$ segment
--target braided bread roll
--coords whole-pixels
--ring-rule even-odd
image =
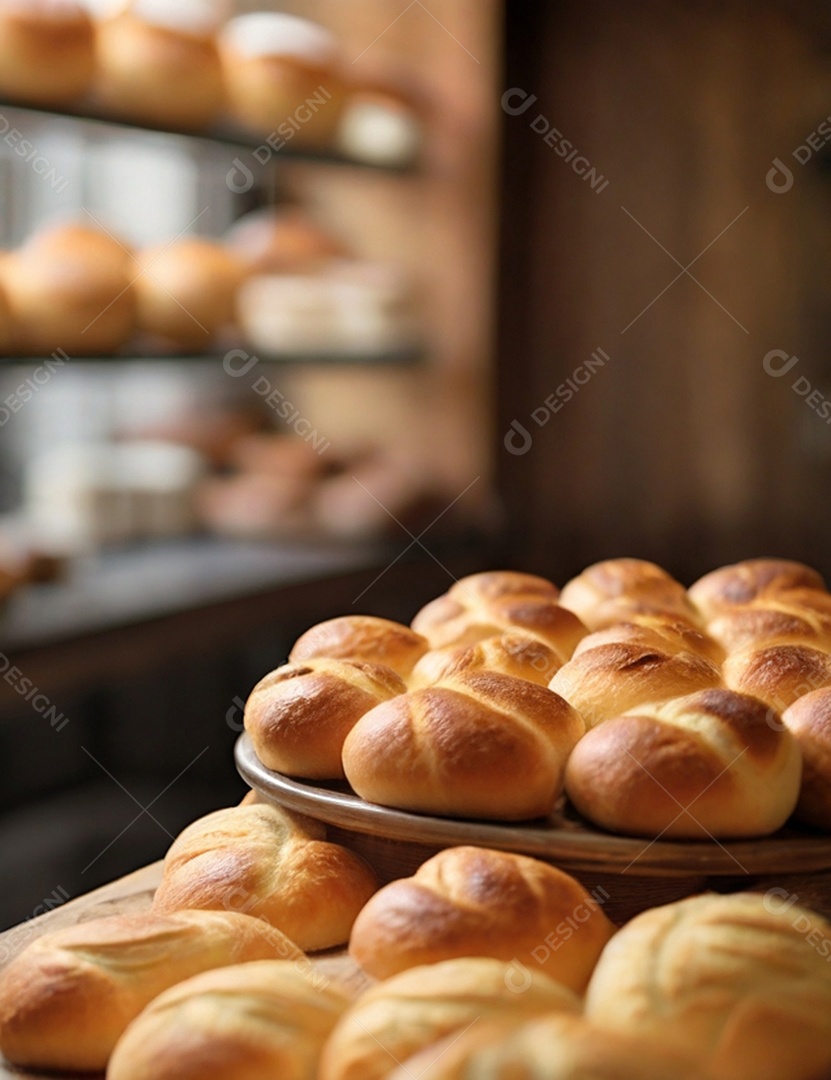
[[[623,622],[613,624],[590,633],[580,641],[575,649],[572,659],[591,649],[610,644],[630,644],[674,655],[688,652],[702,657],[719,666],[724,660],[725,650],[714,638],[689,622],[671,617],[636,613]]]
[[[710,661],[695,653],[683,652],[674,654],[634,643],[615,643],[598,646],[577,654],[556,673],[549,684],[549,688],[567,700],[591,728],[613,717],[630,712],[647,704],[722,685],[720,670]]]
[[[558,1012],[579,1013],[581,1000],[560,984],[535,971],[517,972],[515,966],[488,958],[478,957],[446,961],[406,971],[370,989],[341,1017],[323,1051],[317,1080],[380,1080],[391,1073],[396,1064],[449,1035],[496,1018],[520,1020]]]
[[[343,778],[341,754],[345,737],[358,720],[375,706],[405,692],[406,687],[400,676],[387,667],[356,661],[314,658],[303,662],[290,663],[273,671],[256,685],[245,706],[244,723],[258,757],[266,767],[289,775],[311,779]]]
[[[348,997],[307,966],[301,967],[290,961],[260,961],[203,973],[176,985],[155,999],[128,1028],[114,1050],[107,1073],[107,1080],[203,1080],[210,1075],[237,1080],[261,1080],[265,1077],[315,1080],[323,1043],[350,1002]]]
[[[476,1025],[460,1035],[451,1036],[409,1058],[389,1075],[389,1080],[412,1080],[421,1076],[433,1080],[708,1080],[693,1055],[681,1054],[662,1041],[633,1038],[622,1032],[609,1031],[591,1024],[580,1016],[561,1013],[518,1023],[498,1020]]]
[[[524,630],[507,630],[502,635],[484,639],[471,646],[432,650],[425,653],[414,667],[409,680],[410,689],[417,689],[435,684],[467,671],[489,671],[510,675],[545,687],[562,664],[557,653],[542,641]]]
[[[728,610],[714,617],[707,625],[707,633],[722,645],[726,652],[734,652],[746,648],[754,649],[774,644],[792,644],[805,645],[825,651],[831,651],[831,608],[826,612],[797,599],[793,599],[793,594],[786,593],[775,597],[765,597]],[[816,597],[826,597],[821,592]]]
[[[578,618],[558,604],[558,590],[550,581],[530,575],[504,571],[476,574],[460,579],[447,593],[428,604],[413,619],[411,628],[428,639],[431,649],[468,646],[511,629],[525,630],[540,639],[556,652],[561,661],[567,659],[586,630]]]
[[[37,938],[0,973],[0,1050],[12,1064],[33,1069],[90,1072],[104,1071],[113,1048],[127,1026],[162,991],[191,976],[210,969],[257,960],[304,955],[283,933],[248,915],[226,912],[188,911],[168,916],[149,915],[100,918]]]
[[[803,756],[803,775],[799,799],[794,816],[803,823],[831,832],[831,687],[814,691],[799,698],[782,715],[782,720],[798,743]]]
[[[831,685],[831,655],[823,651],[803,645],[785,643],[756,648],[749,646],[729,655],[723,666],[724,681],[731,689],[758,697],[779,713],[783,712],[800,697],[814,690]]]
[[[423,864],[413,877],[392,882],[380,890],[366,905],[355,922],[349,944],[350,954],[367,973],[381,980],[415,966],[463,956],[487,956],[514,962],[535,971],[545,968],[543,973],[579,993],[584,990],[601,950],[616,930],[595,899],[573,878],[545,862],[507,852],[459,846],[441,852]]]
[[[161,915],[185,909],[230,910],[253,915],[280,929],[306,951],[324,949],[347,942],[354,918],[379,886],[374,873],[362,859],[342,846],[325,842],[325,830],[319,823],[291,814],[266,803],[236,807],[212,813],[188,826],[176,839],[165,857],[163,878],[154,900],[154,910]]]
[[[561,604],[578,615],[582,622],[591,630],[602,629],[615,623],[627,621],[632,615],[656,615],[697,622],[698,614],[688,600],[683,586],[662,569],[653,563],[637,559],[622,558],[603,561],[589,567],[563,587],[560,598]]]
[[[712,689],[639,709],[636,713],[611,719],[590,731],[576,746],[566,769],[566,793],[578,811],[595,824],[610,831],[649,838],[709,838],[766,836],[782,826],[796,807],[801,777],[801,755],[795,740],[779,721],[772,725],[768,708],[757,699],[722,689]]]
[[[724,612],[762,597],[768,598],[789,590],[802,589],[825,591],[825,582],[819,573],[806,565],[788,560],[762,558],[749,560],[715,570],[705,575],[693,584],[688,591],[689,598],[704,618],[709,620]]]
[[[586,1015],[590,1022],[634,1036],[662,1039],[684,1051],[703,1056],[713,1080],[752,1077],[757,1080],[818,1080],[831,1070],[831,934],[831,925],[823,918],[795,905],[782,888],[763,894],[741,893],[723,896],[707,894],[646,911],[629,922],[607,946],[593,974],[586,1000]]]
[[[458,817],[521,820],[547,815],[560,791],[567,756],[585,729],[582,720],[567,702],[551,691],[527,681],[492,672],[470,671],[434,686],[401,695],[367,712],[351,730],[343,745],[343,769],[354,790],[366,800],[391,807]]]
[[[428,651],[429,645],[426,639],[406,626],[383,618],[350,615],[330,619],[311,628],[300,637],[292,648],[289,658],[291,662],[300,663],[317,658],[343,659],[383,665],[392,669],[404,679],[408,677],[417,661]]]

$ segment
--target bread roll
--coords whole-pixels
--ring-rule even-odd
[[[355,917],[379,886],[374,874],[359,856],[338,845],[325,842],[323,826],[265,803],[220,810],[194,822],[178,836],[165,857],[163,878],[154,900],[154,910],[161,915],[185,909],[231,910],[255,916],[278,928],[305,950],[313,951],[346,943]]]
[[[531,682],[492,672],[468,671],[440,684],[391,699],[366,713],[350,731],[343,745],[343,771],[356,792],[369,801],[408,810],[467,818],[523,820],[548,814],[560,790],[567,756],[585,729],[581,718],[561,697]]]
[[[813,691],[802,696],[783,712],[782,720],[796,740],[802,753],[803,771],[800,793],[794,817],[804,823],[826,831],[831,831],[831,688]]]
[[[140,329],[180,348],[196,351],[208,347],[220,333],[232,324],[235,316],[236,296],[245,274],[243,263],[213,241],[190,237],[168,245],[162,245],[142,251],[136,259],[137,270],[136,289],[138,304],[138,320]]]
[[[381,665],[352,661],[317,658],[299,663],[290,663],[273,671],[257,684],[246,703],[244,723],[258,757],[266,767],[294,776],[316,779],[338,778],[344,775],[341,754],[345,738],[355,724],[375,706],[404,693],[407,687],[394,671]]]
[[[203,1080],[210,1075],[237,1080],[261,1080],[265,1077],[316,1080],[318,1060],[325,1040],[350,1001],[345,994],[309,969],[288,961],[259,961],[203,973],[180,983],[156,998],[128,1028],[112,1055],[106,1080]]]
[[[776,644],[801,644],[831,652],[831,611],[824,613],[790,601],[790,593],[775,597],[766,597],[729,609],[713,618],[707,625],[707,633],[720,643],[728,653],[748,647],[755,648]]]
[[[581,994],[603,948],[615,930],[596,900],[573,878],[545,862],[507,852],[470,847],[456,847],[441,852],[422,865],[411,878],[397,880],[381,889],[366,905],[355,922],[349,944],[350,955],[369,974],[382,980],[409,968],[462,956],[487,956],[518,963],[531,970],[543,973]]]
[[[316,658],[341,659],[386,665],[405,679],[409,676],[415,664],[428,650],[428,642],[408,627],[392,621],[372,616],[349,615],[330,619],[313,627],[302,635],[293,646],[289,658],[291,662],[300,663]]]
[[[590,633],[580,641],[574,651],[574,657],[600,645],[615,644],[633,644],[675,655],[685,652],[697,654],[718,665],[723,661],[725,653],[723,648],[713,637],[686,621],[658,615],[634,614],[626,622],[616,623]]]
[[[760,698],[780,714],[804,694],[831,684],[831,655],[818,649],[796,644],[777,644],[759,648],[749,646],[729,655],[723,666],[724,681],[729,688]]]
[[[497,1017],[523,1019],[559,1012],[578,1013],[581,1001],[565,987],[537,971],[526,971],[494,959],[480,957],[452,960],[408,970],[369,990],[341,1017],[324,1049],[317,1080],[380,1080],[414,1053],[448,1036]]]
[[[770,712],[759,700],[724,689],[710,689],[660,704],[638,708],[633,715],[614,718],[589,732],[578,744],[569,761],[566,776],[566,791],[574,806],[593,823],[614,832],[651,838],[753,837],[767,835],[783,825],[796,806],[801,776],[801,756],[796,742],[780,724],[770,724]]]
[[[104,1070],[114,1046],[129,1023],[162,991],[193,975],[214,968],[256,960],[303,956],[294,944],[275,928],[247,915],[227,912],[188,911],[169,916],[141,915],[98,919],[39,937],[0,972],[0,1050],[11,1064],[32,1069],[95,1072]]]
[[[663,1041],[633,1038],[622,1032],[609,1031],[591,1024],[579,1016],[562,1013],[517,1023],[498,1019],[476,1025],[460,1035],[446,1038],[405,1061],[389,1075],[389,1080],[412,1080],[416,1076],[431,1080],[708,1080],[694,1055],[682,1054]]]
[[[221,66],[214,36],[228,5],[214,0],[176,0],[175,5],[166,0],[134,0],[126,11],[98,23],[96,52],[97,70],[95,87],[97,96],[104,106],[119,115],[150,124],[193,130],[208,125],[218,117],[225,100]]]
[[[625,621],[632,614],[662,614],[682,619],[696,621],[697,614],[687,599],[683,586],[662,569],[651,562],[628,558],[608,560],[594,564],[564,586],[560,598],[561,604],[578,615],[583,623],[592,630],[600,629],[613,623]]]
[[[273,135],[282,142],[291,140],[298,145],[319,147],[333,143],[345,96],[345,84],[340,69],[340,53],[335,38],[322,27],[307,20],[281,13],[259,12],[236,17],[226,25],[219,39],[226,90],[233,113],[240,122],[256,132]]]
[[[271,208],[257,210],[245,215],[234,224],[225,236],[225,244],[245,263],[249,273],[266,274],[295,274],[319,272],[334,259],[348,257],[348,249],[331,233],[319,225],[303,211],[295,207],[279,210]]]
[[[593,974],[585,1004],[588,1021],[638,1037],[655,1037],[688,1052],[705,1056],[713,1080],[752,1077],[756,1080],[817,1080],[831,1068],[831,926],[818,915],[782,900],[783,889],[764,894],[702,895],[644,912],[627,924],[607,946]]]
[[[73,0],[0,0],[0,94],[37,105],[56,106],[67,105],[87,91],[92,79],[95,60],[95,34],[92,19],[82,6]]]
[[[117,352],[126,344],[135,327],[136,300],[132,284],[134,273],[131,254],[126,246],[101,231],[77,225],[65,225],[41,229],[21,248],[3,261],[0,271],[16,328],[18,349],[24,354],[47,355],[61,349],[74,358]]]
[[[620,643],[597,646],[574,657],[553,676],[549,687],[568,701],[590,728],[612,717],[624,714],[649,703],[662,701],[721,684],[721,674],[714,664],[697,654],[684,652],[674,654],[640,645]]]
[[[825,590],[825,583],[818,572],[800,563],[787,560],[762,558],[749,560],[715,570],[705,575],[693,584],[688,591],[688,596],[700,613],[708,620],[725,611],[763,596],[767,597],[792,589],[808,589]]]
[[[503,634],[482,640],[474,645],[435,650],[426,653],[415,666],[409,680],[410,688],[417,689],[432,685],[467,671],[494,671],[546,686],[561,665],[561,660],[554,650],[532,634],[521,630],[506,630]]]
[[[526,630],[541,639],[564,660],[568,658],[586,630],[578,618],[558,605],[558,589],[550,582],[537,576],[508,571],[495,571],[468,576],[455,583],[447,593],[426,605],[412,620],[413,629],[427,638],[432,649],[467,646],[510,629]]]

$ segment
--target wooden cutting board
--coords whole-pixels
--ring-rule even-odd
[[[161,880],[163,862],[158,862],[63,905],[47,913],[0,934],[0,964],[5,964],[43,933],[53,931],[104,916],[134,914],[150,910],[154,893]],[[368,981],[343,949],[314,956],[315,962],[331,980],[336,980],[357,995]],[[53,1075],[15,1070],[0,1061],[0,1078],[28,1078],[32,1080],[53,1080]]]

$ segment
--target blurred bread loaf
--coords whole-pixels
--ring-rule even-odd
[[[315,1080],[318,1060],[325,1040],[350,1001],[343,992],[315,973],[307,961],[304,967],[289,961],[267,960],[210,971],[181,982],[155,999],[129,1027],[114,1051],[107,1074],[108,1080],[205,1080],[206,1075],[251,1079],[258,1077],[289,1077],[293,1080]]]
[[[325,831],[319,823],[293,815],[266,803],[219,810],[191,824],[178,836],[166,855],[163,878],[154,900],[154,910],[161,915],[185,909],[238,911],[254,916],[281,930],[304,950],[319,950],[346,943],[355,917],[379,886],[374,874],[365,862],[346,848],[325,841]]]
[[[365,713],[354,725],[343,743],[343,771],[355,791],[368,801],[414,811],[467,818],[522,820],[547,815],[560,791],[567,757],[585,729],[580,717],[559,695],[526,680],[488,671],[466,671],[437,685],[396,696]]]
[[[831,687],[810,692],[798,698],[782,715],[782,720],[799,745],[803,760],[803,776],[795,816],[800,822],[827,831],[831,831]]]
[[[408,677],[417,661],[428,651],[427,641],[408,627],[393,621],[372,616],[349,615],[334,618],[316,625],[304,633],[293,646],[289,656],[290,662],[300,663],[315,658],[342,659],[383,665],[390,668],[404,679]]]
[[[349,953],[367,973],[382,980],[409,968],[464,956],[487,956],[518,963],[531,970],[541,971],[579,994],[584,990],[601,951],[615,930],[595,899],[572,877],[539,860],[506,852],[472,847],[458,847],[444,850],[423,864],[411,878],[394,881],[378,891],[359,914],[350,936]]]
[[[39,937],[0,972],[0,1050],[13,1065],[41,1070],[88,1072],[104,1071],[113,1048],[129,1023],[162,991],[195,974],[218,967],[250,961],[303,955],[292,942],[276,929],[248,915],[227,912],[187,911],[168,916],[142,915],[97,919]]]
[[[226,234],[224,243],[235,255],[244,261],[249,272],[259,274],[296,274],[320,272],[334,259],[346,257],[349,253],[345,245],[328,230],[319,225],[303,210],[293,206],[285,208],[270,208],[252,211],[236,221]]]
[[[493,959],[481,957],[451,960],[410,969],[370,989],[340,1018],[325,1046],[317,1080],[380,1080],[417,1051],[453,1034],[497,1017],[523,1019],[560,1012],[578,1013],[581,1000],[561,984],[536,971],[523,971],[515,965]]]
[[[95,35],[93,22],[85,8],[74,0],[0,0],[0,94],[37,105],[54,106],[68,105],[86,93],[92,81],[95,61]]]
[[[711,689],[633,710],[631,715],[615,717],[592,729],[578,744],[568,761],[565,790],[577,810],[595,824],[614,832],[651,838],[763,837],[781,827],[792,813],[798,798],[802,764],[798,745],[781,723],[772,725],[768,708],[755,698],[722,689]]]
[[[703,1056],[713,1080],[753,1077],[757,1080],[817,1080],[831,1068],[831,924],[788,899],[786,890],[774,889],[766,894],[701,895],[639,914],[608,943],[592,976],[585,1003],[588,1021],[632,1036],[662,1039],[679,1050]]]

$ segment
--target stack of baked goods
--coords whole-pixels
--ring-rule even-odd
[[[246,706],[245,727],[261,763],[277,772],[308,780],[345,780],[365,800],[400,809],[458,818],[520,821],[548,816],[563,794],[585,820],[611,832],[648,838],[715,839],[768,836],[792,818],[822,829],[831,829],[831,599],[819,574],[796,563],[769,559],[753,560],[709,574],[687,590],[658,566],[630,558],[595,564],[560,590],[549,580],[515,572],[489,572],[466,577],[419,612],[408,627],[364,616],[344,616],[311,629],[295,645],[288,662],[256,686]]]
[[[293,15],[261,11],[232,18],[231,0],[15,0],[0,0],[0,92],[14,101],[48,107],[91,106],[109,116],[177,130],[201,130],[227,117],[267,141],[266,152],[291,142],[300,147],[338,148],[355,158],[384,166],[410,163],[419,149],[422,104],[416,95],[388,80],[354,75],[335,38],[325,27]]]

